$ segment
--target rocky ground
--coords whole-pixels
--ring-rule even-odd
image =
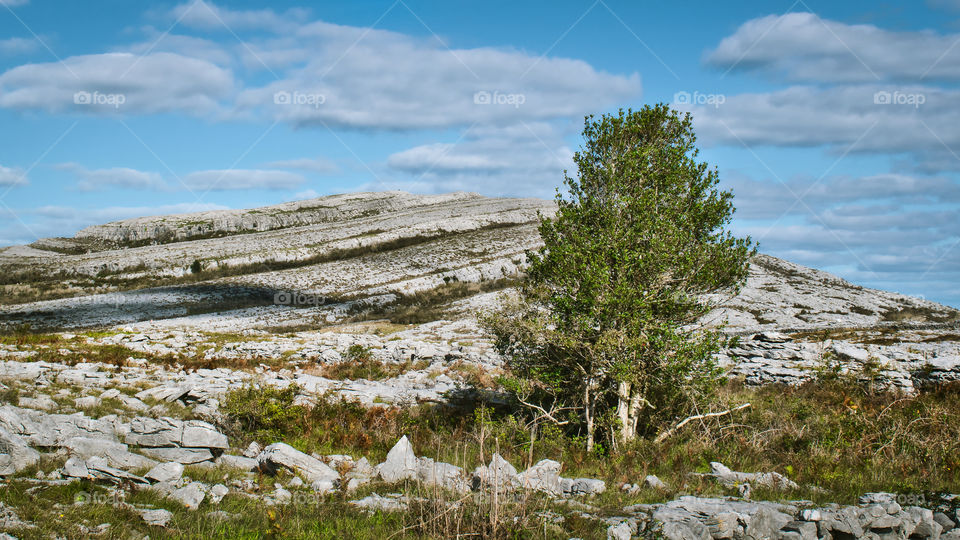
[[[126,494],[143,487],[186,507],[210,513],[223,497],[251,497],[265,505],[280,505],[304,494],[355,493],[352,505],[383,510],[409,508],[412,496],[370,492],[369,488],[408,480],[467,494],[531,490],[570,504],[616,538],[659,535],[676,538],[960,538],[952,500],[902,501],[894,494],[868,494],[854,506],[824,506],[806,502],[750,502],[750,487],[792,481],[775,473],[737,473],[717,464],[708,475],[740,492],[741,497],[722,499],[682,497],[665,503],[630,505],[617,515],[591,510],[590,499],[604,491],[632,490],[634,485],[608,486],[601,480],[561,477],[562,464],[543,460],[520,474],[502,458],[454,465],[416,456],[404,438],[378,466],[364,456],[308,455],[284,443],[236,448],[220,429],[225,394],[250,385],[298,389],[298,405],[336,396],[377,408],[443,402],[473,386],[490,387],[502,363],[476,321],[476,313],[495,307],[522,270],[524,251],[537,246],[536,214],[553,212],[551,202],[529,199],[490,199],[463,192],[429,197],[389,192],[337,196],[259,209],[137,219],[88,228],[72,239],[48,239],[0,251],[1,327],[6,334],[0,348],[0,472],[8,485],[61,486],[77,481],[108,487],[110,502],[161,528],[172,518],[162,505],[126,502]],[[718,359],[747,385],[796,384],[832,373],[908,394],[960,378],[960,313],[930,301],[855,286],[831,275],[760,254],[753,262],[747,285],[737,296],[709,298],[717,307],[703,320],[741,338]],[[14,506],[0,510],[0,529],[29,537],[34,524],[21,521]],[[213,482],[196,468],[221,470],[228,480]],[[344,370],[362,353],[367,371]]]

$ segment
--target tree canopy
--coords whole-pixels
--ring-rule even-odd
[[[691,118],[660,104],[585,120],[582,148],[574,156],[578,177],[563,176],[568,193],[557,193],[558,212],[552,217],[541,216],[540,231],[544,247],[527,254],[529,268],[518,298],[484,320],[516,378],[517,390],[528,404],[539,406],[543,412],[576,410],[575,420],[591,448],[599,431],[608,434],[612,443],[624,442],[688,411],[715,386],[720,374],[712,358],[722,342],[719,332],[694,324],[711,308],[704,295],[735,290],[744,282],[755,247],[749,238],[736,238],[727,229],[734,211],[732,192],[718,190],[718,172],[699,161]]]

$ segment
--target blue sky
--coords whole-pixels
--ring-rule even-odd
[[[0,245],[28,243],[39,237],[68,236],[87,225],[136,216],[221,208],[246,208],[347,191],[397,189],[426,193],[465,190],[491,195],[551,197],[571,162],[584,116],[661,101],[693,113],[704,160],[718,168],[724,185],[736,192],[735,230],[759,240],[762,251],[838,274],[854,282],[960,305],[960,1],[894,2],[615,2],[440,2],[405,0],[305,5],[288,2],[163,2],[0,0]]]

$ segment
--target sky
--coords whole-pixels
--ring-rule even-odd
[[[762,252],[834,273],[858,284],[960,305],[960,0],[868,1],[661,2],[600,0],[536,2],[468,2],[396,0],[301,4],[286,1],[172,2],[0,0],[0,246],[29,243],[41,237],[68,236],[89,225],[137,216],[259,206],[338,193],[395,189],[419,193],[470,191],[490,196],[553,197],[580,144],[584,117],[661,102],[693,115],[701,159],[718,169],[722,187],[735,193],[734,232],[757,240]]]

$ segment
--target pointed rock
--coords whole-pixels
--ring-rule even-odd
[[[408,479],[414,479],[417,475],[417,458],[407,437],[404,435],[389,452],[385,461],[376,467],[378,475],[385,481],[390,483],[397,482]]]

